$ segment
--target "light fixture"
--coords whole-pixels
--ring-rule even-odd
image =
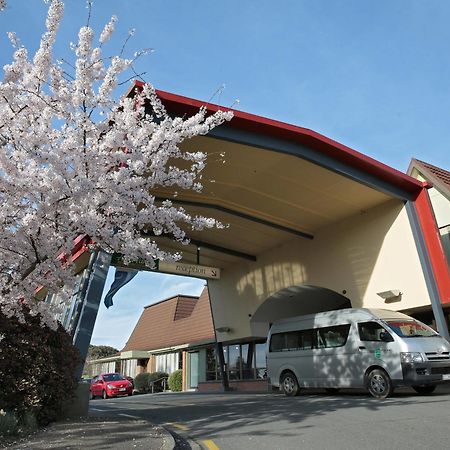
[[[218,332],[223,333],[227,333],[231,331],[230,327],[222,326],[223,327],[219,327],[215,329]]]
[[[392,289],[394,290],[390,290],[377,293],[377,295],[384,299],[385,303],[389,303],[401,301],[402,296],[402,292],[401,291],[397,289]]]

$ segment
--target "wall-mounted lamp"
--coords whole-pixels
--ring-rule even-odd
[[[399,290],[387,290],[389,291],[385,291],[377,293],[377,295],[384,299],[385,303],[391,303],[401,301],[402,296],[402,292]]]
[[[231,331],[230,327],[222,326],[224,327],[219,327],[215,329],[218,332],[223,333],[227,333]]]

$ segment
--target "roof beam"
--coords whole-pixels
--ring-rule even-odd
[[[200,207],[220,211],[233,216],[257,223],[295,235],[303,238],[310,239],[314,239],[314,236],[312,234],[304,232],[285,226],[251,215],[219,205],[197,201],[185,200],[176,198],[169,200],[173,203],[181,205],[190,206]],[[161,202],[167,199],[160,197],[155,197],[155,200]]]
[[[189,239],[189,244],[194,245],[197,247],[204,248],[213,251],[248,260],[253,262],[257,260],[257,256],[243,252],[238,250],[232,249],[218,245],[194,239]],[[163,235],[155,236],[154,234],[147,232],[141,232],[141,236],[145,237],[170,239],[170,238]]]

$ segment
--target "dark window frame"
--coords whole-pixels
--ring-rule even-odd
[[[348,340],[349,334],[350,334],[351,324],[339,324],[341,325],[336,325],[311,329],[297,330],[288,331],[276,333],[271,335],[271,339],[269,345],[269,353],[273,353],[295,351],[312,350],[316,349],[337,348],[345,346]],[[338,345],[327,345],[326,340],[324,345],[319,346],[318,341],[319,332],[322,331],[324,334],[328,331],[332,331],[336,329],[341,329],[346,327],[346,333],[344,341]],[[311,342],[311,347],[300,346],[296,347],[288,347],[287,342],[287,336],[291,333],[298,333],[302,335],[310,334]],[[274,336],[279,336],[284,335],[284,343],[285,347],[275,350],[273,348],[273,344],[272,340]]]
[[[387,333],[392,338],[392,342],[394,340],[389,332],[384,326],[377,322],[372,320],[371,320],[363,322],[359,322],[357,325],[358,334],[359,338],[362,342],[388,342],[379,338],[377,339],[373,339],[363,338],[362,336],[361,329],[363,325],[368,324],[374,324],[378,326],[378,328],[384,329],[383,333]]]

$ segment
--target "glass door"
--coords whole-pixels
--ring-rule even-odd
[[[189,383],[189,387],[192,388],[197,388],[198,386],[199,370],[199,353],[197,352],[191,352],[193,353],[189,353],[190,357],[190,368]]]

